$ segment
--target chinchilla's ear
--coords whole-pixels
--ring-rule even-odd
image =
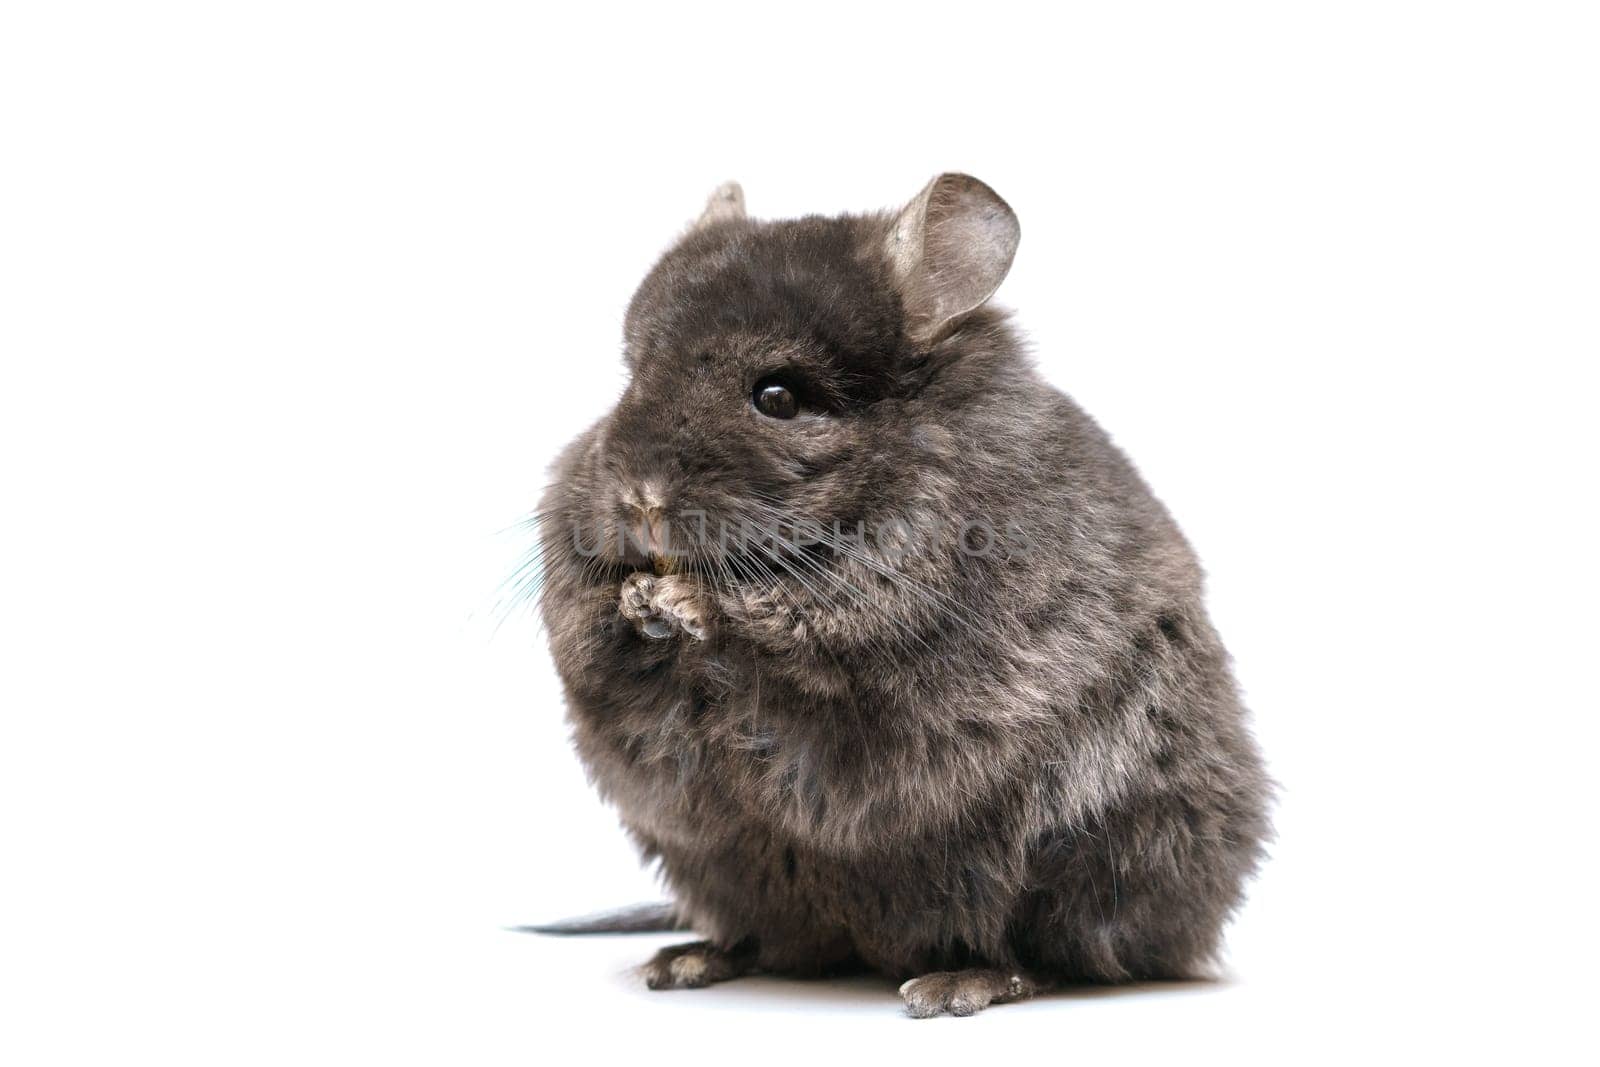
[[[920,344],[932,344],[948,334],[968,315],[983,305],[1003,281],[1013,260],[1020,237],[1020,225],[1010,207],[986,184],[966,174],[944,173],[932,180],[897,216],[889,234],[887,251],[904,301],[909,337]]]
[[[705,209],[693,225],[691,230],[699,230],[723,221],[743,219],[746,217],[744,195],[741,187],[737,182],[729,181],[716,188],[708,199]]]

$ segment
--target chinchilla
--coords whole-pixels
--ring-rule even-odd
[[[540,608],[564,687],[577,749],[593,781],[672,892],[671,905],[548,928],[559,932],[690,927],[704,939],[660,951],[643,969],[651,988],[696,987],[757,971],[805,976],[868,967],[896,979],[910,1015],[967,1014],[1059,984],[1204,976],[1215,963],[1221,934],[1264,850],[1271,792],[1221,643],[1203,608],[1201,567],[1173,521],[1105,432],[1032,368],[1006,315],[988,303],[1010,268],[1020,235],[1015,213],[991,188],[968,175],[941,174],[898,212],[774,221],[749,218],[739,186],[727,184],[642,282],[625,317],[626,389],[614,409],[564,450],[539,511]]]

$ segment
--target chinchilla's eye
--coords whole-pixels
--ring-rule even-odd
[[[799,408],[797,397],[790,388],[778,381],[771,379],[765,379],[758,383],[754,391],[753,402],[758,411],[769,417],[777,419],[790,419],[795,417]]]

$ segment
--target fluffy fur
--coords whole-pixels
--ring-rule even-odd
[[[645,971],[653,987],[700,985],[755,970],[808,975],[864,965],[901,980],[911,1014],[964,1013],[1062,981],[1116,982],[1202,973],[1262,851],[1269,788],[1219,640],[1203,610],[1201,569],[1173,521],[1100,427],[1031,368],[1003,314],[984,305],[1015,249],[1015,218],[994,193],[966,176],[942,175],[901,213],[760,222],[745,217],[737,186],[717,191],[705,218],[661,258],[632,301],[624,334],[631,381],[615,409],[564,451],[542,506],[543,611],[582,761],[647,857],[658,860],[679,914],[707,940],[664,952]],[[660,529],[714,528],[780,512],[854,530],[923,519],[944,530],[911,552],[887,537],[787,551],[699,544],[665,574],[651,559]],[[752,389],[776,373],[795,386],[804,408],[795,419],[768,419],[751,405]],[[970,519],[1013,535],[1002,552],[968,553],[949,523]]]

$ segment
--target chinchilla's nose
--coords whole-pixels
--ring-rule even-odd
[[[625,484],[620,488],[619,497],[621,505],[628,511],[647,517],[664,513],[666,506],[666,495],[661,482],[654,479],[646,479],[633,483]]]
[[[660,483],[653,480],[645,480],[637,485],[623,487],[620,494],[620,502],[628,518],[628,525],[640,550],[653,557],[663,557],[671,552],[671,532],[668,527],[665,494]]]
[[[664,489],[660,481],[653,479],[646,479],[639,484],[636,490],[632,491],[632,499],[630,505],[647,513],[654,512],[661,512],[665,507],[666,502]]]

